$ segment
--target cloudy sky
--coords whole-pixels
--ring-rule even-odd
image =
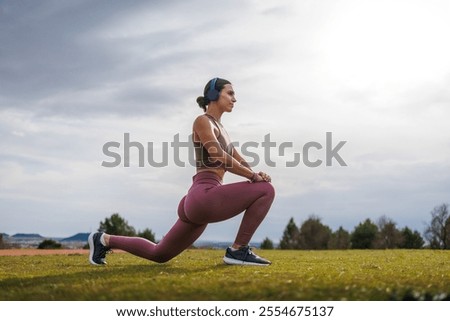
[[[240,144],[250,141],[259,145],[250,150],[261,157],[256,169],[271,173],[277,194],[272,210],[254,238],[257,242],[267,236],[277,242],[291,216],[299,224],[314,213],[334,230],[341,226],[349,230],[368,217],[375,221],[382,215],[392,218],[400,228],[407,226],[422,232],[433,208],[450,200],[450,41],[450,3],[444,0],[396,1],[203,1],[47,1],[5,0],[0,3],[0,232],[11,234],[22,232],[58,237],[96,230],[101,220],[118,211],[136,229],[151,228],[160,239],[175,221],[178,202],[190,186],[195,169],[188,163],[188,148],[181,149],[180,156],[187,166],[176,165],[170,144],[176,135],[187,142],[194,117],[202,113],[195,102],[207,81],[217,75],[233,82],[238,101],[233,111],[222,119],[232,139]],[[127,132],[132,141],[141,143],[156,161],[163,159],[163,142],[169,143],[168,165],[163,168],[146,164],[140,168],[137,148],[131,149],[129,167],[124,166],[124,136]],[[233,241],[240,217],[227,222],[210,225],[201,240]],[[321,144],[323,149],[310,148],[309,161],[324,160],[320,166],[310,168],[302,162],[295,166],[287,166],[309,141]],[[338,152],[348,166],[341,166],[335,159],[326,167],[326,132],[332,133],[332,148],[342,141],[346,142]],[[101,163],[114,161],[102,151],[106,142],[119,142],[121,147],[109,149],[121,155],[121,166],[105,167]],[[261,143],[268,134],[275,145],[269,155],[275,166],[266,161]],[[291,142],[293,147],[280,154],[278,146]],[[228,174],[226,183],[241,179]]]

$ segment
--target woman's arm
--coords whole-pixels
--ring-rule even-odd
[[[263,180],[260,175],[252,171],[246,162],[242,163],[235,158],[224,151],[221,146],[214,132],[214,129],[207,117],[200,116],[195,120],[193,128],[203,146],[205,147],[209,154],[212,161],[218,161],[225,165],[226,170],[237,175],[242,176],[253,181],[258,181]]]
[[[237,148],[233,147],[232,154],[233,158],[234,158],[242,165],[247,168],[251,169],[250,165],[247,162],[240,154],[236,149]]]
[[[247,162],[233,146],[232,156],[233,156],[241,165],[250,169],[251,170],[252,170],[250,166]],[[258,172],[258,174],[264,181],[271,182],[271,177],[267,174],[263,172]]]

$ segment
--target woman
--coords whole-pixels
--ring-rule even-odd
[[[140,257],[161,263],[166,262],[182,252],[196,241],[209,223],[224,221],[245,211],[234,244],[227,249],[223,259],[226,264],[241,265],[269,265],[271,262],[254,254],[249,247],[250,240],[256,230],[265,217],[273,201],[275,195],[270,176],[262,172],[254,172],[243,158],[230,143],[230,138],[221,123],[223,113],[232,111],[236,100],[232,85],[229,81],[219,78],[214,78],[207,83],[204,90],[204,96],[197,97],[197,102],[205,113],[195,119],[193,126],[193,136],[196,158],[196,174],[193,178],[193,183],[186,196],[183,197],[178,206],[178,221],[157,245],[143,238],[108,235],[104,233],[92,233],[89,237],[90,254],[89,259],[93,265],[105,265],[106,252],[112,248],[123,250]],[[246,178],[250,181],[222,185],[222,181],[226,171]]]

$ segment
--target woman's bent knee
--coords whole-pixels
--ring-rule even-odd
[[[272,184],[268,182],[260,182],[255,184],[261,184],[264,190],[264,194],[269,198],[274,199],[275,195],[275,190]]]

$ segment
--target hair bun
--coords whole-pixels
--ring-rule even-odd
[[[209,102],[207,98],[203,96],[199,96],[196,101],[198,103],[199,107],[203,109],[205,112],[206,110],[206,106],[207,106]]]

